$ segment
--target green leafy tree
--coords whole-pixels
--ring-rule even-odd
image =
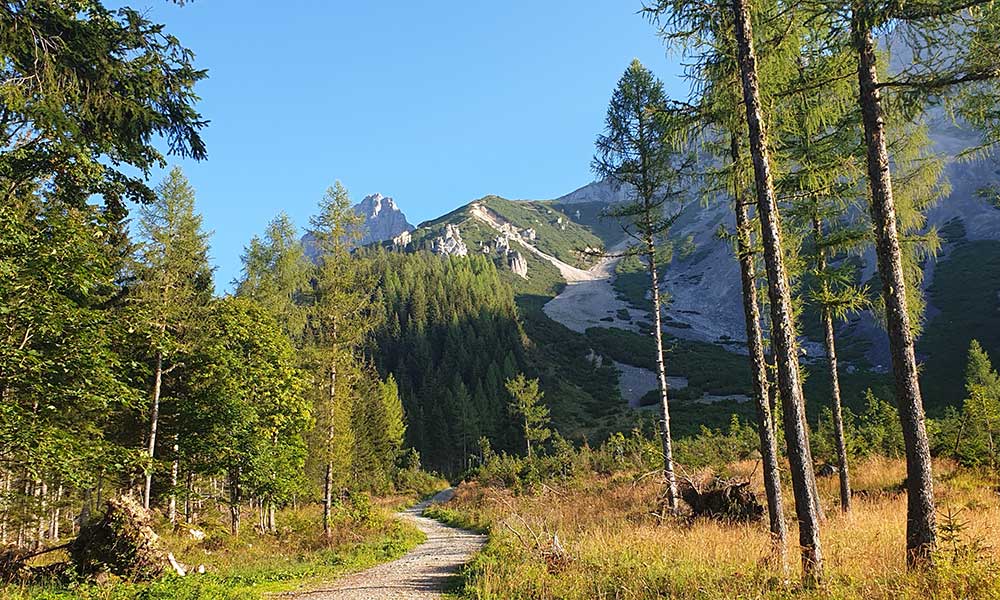
[[[241,506],[250,497],[268,507],[267,530],[275,531],[274,506],[287,501],[300,486],[304,473],[306,431],[311,419],[311,408],[307,398],[307,378],[296,366],[293,346],[273,316],[263,308],[246,298],[228,297],[214,302],[208,315],[206,340],[199,349],[195,374],[195,392],[184,399],[181,439],[194,459],[202,463],[205,474],[223,473],[227,481],[232,533],[238,535],[241,522]]]
[[[550,423],[550,415],[548,407],[541,403],[544,394],[539,391],[538,379],[527,380],[523,374],[518,374],[517,376],[506,381],[506,388],[511,397],[511,403],[508,408],[512,414],[520,417],[522,424],[522,430],[526,445],[526,451],[528,458],[532,458],[532,442],[539,443],[543,442],[551,436]]]
[[[636,243],[624,254],[642,257],[648,272],[654,322],[653,333],[656,343],[657,376],[660,395],[660,429],[668,505],[673,513],[679,509],[671,439],[668,392],[663,353],[662,326],[662,306],[658,268],[659,249],[676,217],[667,215],[668,202],[681,200],[682,176],[692,160],[678,149],[675,139],[683,123],[671,108],[660,81],[637,60],[633,60],[619,81],[610,101],[605,122],[605,131],[597,138],[593,169],[598,175],[625,189],[629,200],[605,211],[606,216],[617,219],[625,233]]]
[[[0,204],[0,490],[0,539],[24,546],[59,537],[59,505],[94,487],[99,473],[119,478],[140,462],[136,453],[110,433],[116,415],[130,411],[140,400],[123,376],[124,358],[115,350],[125,334],[116,300],[121,291],[116,282],[118,258],[105,240],[116,230],[116,223],[94,206],[78,207],[42,193],[11,198]]]

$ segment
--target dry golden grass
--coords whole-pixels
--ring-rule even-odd
[[[819,483],[827,518],[822,527],[826,575],[823,586],[810,591],[798,587],[797,536],[789,489],[785,491],[787,518],[790,525],[789,572],[787,580],[773,560],[765,522],[742,526],[702,520],[659,519],[654,513],[661,487],[651,477],[636,482],[634,475],[582,478],[557,487],[544,486],[536,495],[515,496],[512,492],[466,483],[460,487],[454,507],[471,523],[490,524],[493,535],[487,551],[471,566],[463,594],[476,598],[642,599],[667,597],[718,598],[801,597],[834,598],[1000,598],[1000,543],[1000,498],[993,483],[947,462],[936,463],[938,505],[942,515],[951,512],[966,524],[957,544],[942,544],[938,570],[922,574],[907,574],[904,557],[906,498],[897,490],[905,475],[905,465],[897,460],[874,459],[856,464],[852,470],[854,486],[859,492],[850,515],[840,513],[836,477],[821,479]],[[748,474],[754,470],[754,463],[730,465],[729,472]],[[553,550],[553,536],[557,536],[565,555]]]

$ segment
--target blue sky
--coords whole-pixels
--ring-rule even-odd
[[[239,273],[242,247],[283,209],[303,228],[324,190],[339,178],[357,201],[375,191],[395,198],[412,223],[428,220],[487,193],[520,199],[547,199],[565,194],[593,179],[588,166],[611,92],[630,59],[638,58],[661,77],[675,96],[684,94],[676,58],[667,56],[651,25],[637,13],[640,0],[513,0],[506,2],[448,1],[422,2],[320,1],[252,2],[233,0],[195,0],[180,8],[166,1],[127,2],[146,11],[196,53],[196,65],[209,70],[209,78],[198,85],[201,112],[212,122],[204,133],[210,158],[202,163],[181,162],[196,191],[206,227],[214,232],[212,253],[220,293]]]

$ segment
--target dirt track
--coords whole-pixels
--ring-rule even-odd
[[[308,591],[291,594],[291,598],[306,600],[419,600],[439,598],[451,579],[459,570],[485,543],[486,536],[446,526],[436,521],[421,516],[424,509],[431,503],[446,502],[454,493],[450,489],[440,493],[430,500],[416,505],[400,513],[400,517],[415,524],[427,537],[426,541],[401,558],[337,580],[328,585]]]

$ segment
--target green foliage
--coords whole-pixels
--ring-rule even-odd
[[[550,437],[552,431],[548,428],[551,419],[548,407],[540,403],[544,394],[539,391],[538,379],[528,380],[520,373],[514,378],[506,379],[505,386],[511,397],[511,402],[508,409],[511,414],[517,416],[523,424],[523,433],[526,444],[527,455],[530,459],[532,453],[532,442],[541,443]]]
[[[503,382],[526,368],[525,348],[512,291],[490,259],[482,255],[445,258],[422,252],[410,255],[377,251],[369,254],[378,275],[381,317],[374,335],[374,356],[379,373],[394,375],[406,415],[408,444],[419,451],[427,466],[449,472],[463,470],[479,436],[486,436],[503,449],[514,449],[516,431],[506,417],[507,396]]]
[[[152,142],[156,137],[164,138],[171,153],[184,157],[205,159],[206,149],[199,132],[207,123],[195,109],[194,85],[208,74],[192,65],[193,53],[143,13],[127,7],[111,11],[99,0],[83,0],[71,3],[48,0],[33,2],[5,2],[0,12],[0,58],[4,83],[0,87],[0,103],[5,108],[0,133],[0,174],[6,190],[0,204],[6,204],[15,196],[30,192],[36,183],[49,178],[63,201],[82,209],[92,194],[100,195],[116,219],[125,215],[125,200],[151,202],[155,196],[145,183],[151,168],[165,166],[165,157]]]

